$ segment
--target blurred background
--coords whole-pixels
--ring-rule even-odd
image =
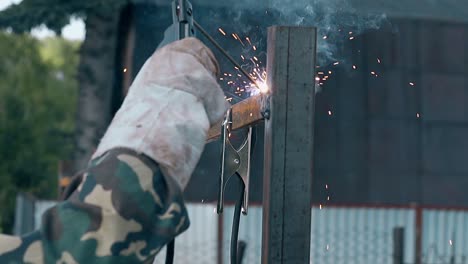
[[[311,69],[311,77],[316,79],[315,137],[313,186],[311,263],[373,264],[377,263],[454,264],[468,263],[468,88],[468,2],[461,0],[314,0],[222,1],[192,0],[195,18],[247,71],[266,67],[266,27],[274,25],[318,26],[317,69]],[[0,229],[2,233],[26,233],[40,226],[40,215],[53,204],[74,173],[83,168],[122,101],[135,75],[163,38],[164,31],[172,22],[170,1],[156,0],[78,1],[40,0],[0,0],[0,205]],[[185,193],[193,226],[176,241],[176,263],[228,263],[232,205],[220,216],[214,213],[217,192],[220,151],[219,142],[209,143]],[[253,160],[250,196],[252,206],[247,216],[241,219],[240,239],[246,243],[244,263],[260,263],[263,171],[263,140],[261,123]],[[228,100],[234,104],[252,95],[247,83],[215,49],[222,71],[220,81]],[[233,191],[228,189],[228,202],[233,200]],[[164,252],[155,263],[164,263]],[[202,35],[197,36],[211,47]]]

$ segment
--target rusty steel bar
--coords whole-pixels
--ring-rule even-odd
[[[232,131],[256,124],[264,119],[262,112],[265,110],[266,95],[261,94],[246,99],[232,106]],[[210,128],[207,139],[208,142],[212,141],[216,139],[220,136],[221,131],[222,121]]]

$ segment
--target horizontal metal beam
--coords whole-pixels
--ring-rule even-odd
[[[231,130],[233,131],[256,124],[264,119],[262,112],[264,107],[264,103],[266,100],[265,95],[260,94],[246,99],[232,106],[232,125]],[[212,141],[216,139],[220,136],[221,131],[222,121],[221,121],[210,128],[207,140],[208,142]]]

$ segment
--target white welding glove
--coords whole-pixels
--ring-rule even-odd
[[[164,175],[174,178],[183,190],[187,184],[203,150],[209,128],[223,117],[228,106],[223,93],[215,78],[219,67],[213,53],[200,41],[194,38],[188,38],[170,44],[158,50],[147,60],[134,81],[121,107],[117,113],[93,156],[94,159],[114,148],[128,148],[144,154],[158,162]]]

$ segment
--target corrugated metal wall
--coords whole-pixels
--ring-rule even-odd
[[[393,245],[392,232],[395,227],[404,227],[405,231],[404,250],[405,254],[404,263],[414,263],[415,255],[415,228],[416,210],[412,208],[334,207],[313,207],[311,228],[312,232],[311,249],[311,263],[316,264],[388,264],[392,263],[392,249]],[[444,264],[449,263],[464,264],[468,263],[468,210],[423,209],[422,244],[423,264]],[[191,225],[189,230],[176,239],[175,263],[190,263],[213,264],[217,263],[218,251],[218,217],[215,212],[215,204],[187,204]],[[257,264],[261,261],[262,208],[258,206],[250,206],[248,216],[242,216],[239,234],[239,240],[246,241],[247,245],[243,264]],[[233,206],[226,206],[222,219],[223,243],[222,258],[225,264],[229,263],[229,249],[233,212]],[[44,211],[55,203],[50,201],[35,201],[35,227],[39,227],[41,217]],[[165,261],[165,248],[153,263],[161,264]]]
[[[349,208],[325,207],[321,210],[317,207],[312,208],[312,220],[311,263],[350,264],[378,264],[392,263],[392,233],[394,227],[405,227],[405,262],[409,263],[414,261],[414,224],[415,214],[413,210],[407,209]],[[244,263],[253,264],[260,263],[261,253],[262,207],[250,207],[248,217],[242,217],[239,235],[239,239],[247,242],[247,248]],[[231,230],[233,207],[227,209],[224,215],[224,263],[229,263],[229,242]]]
[[[454,256],[454,263],[468,263],[467,259],[468,253],[468,212],[464,211],[448,210],[425,210],[423,213],[423,263],[450,263],[452,256]]]

